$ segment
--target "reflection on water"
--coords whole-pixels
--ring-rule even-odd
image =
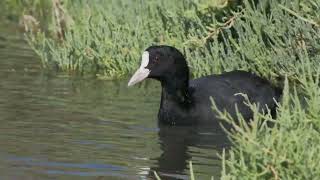
[[[212,176],[219,176],[221,161],[216,157],[222,148],[227,146],[225,135],[213,128],[196,127],[166,127],[158,126],[156,120],[160,97],[159,87],[157,83],[151,82],[143,84],[138,87],[128,89],[125,81],[106,81],[82,78],[74,78],[56,75],[49,75],[41,72],[39,60],[23,41],[20,35],[7,27],[1,26],[0,31],[0,147],[0,179],[60,179],[154,179],[153,171],[157,171],[163,179],[188,179],[188,162],[192,160],[196,175],[201,179],[208,179]]]
[[[192,160],[193,164],[196,168],[195,171],[197,175],[201,174],[210,179],[209,177],[214,175],[217,176],[220,174],[220,162],[217,155],[221,149],[227,145],[226,143],[227,141],[226,136],[222,133],[220,129],[211,128],[207,127],[176,127],[160,126],[158,137],[161,151],[162,151],[160,156],[156,158],[157,162],[153,170],[160,173],[164,179],[188,179],[188,176],[184,175],[182,176],[188,168],[189,161]]]

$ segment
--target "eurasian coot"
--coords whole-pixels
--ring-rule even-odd
[[[273,112],[275,112],[276,106],[275,100],[278,101],[282,91],[272,86],[269,82],[252,73],[241,71],[236,71],[228,72],[218,75],[211,75],[195,79],[189,81],[189,69],[186,61],[182,53],[175,48],[170,46],[151,46],[145,50],[142,55],[142,61],[139,68],[130,79],[128,86],[131,86],[147,78],[151,78],[160,81],[162,88],[160,107],[158,114],[158,119],[160,123],[172,125],[188,125],[210,123],[217,122],[217,114],[212,110],[211,96],[219,109],[228,111],[232,116],[236,118],[236,105],[238,110],[246,120],[252,119],[253,114],[249,107],[245,104],[245,98],[238,93],[246,94],[250,102],[259,104],[260,110],[266,110],[267,106]]]

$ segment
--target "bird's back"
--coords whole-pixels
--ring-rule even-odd
[[[270,110],[277,108],[274,99],[278,101],[280,95],[279,90],[275,88],[267,81],[254,74],[248,72],[240,71],[233,71],[218,75],[212,75],[203,77],[196,79],[190,81],[190,91],[195,104],[195,108],[193,114],[198,113],[199,119],[213,119],[215,114],[212,111],[211,106],[211,102],[209,98],[212,97],[215,102],[217,106],[220,110],[226,110],[234,117],[236,117],[236,111],[235,106],[236,104],[238,109],[246,120],[252,118],[252,112],[245,103],[244,105],[245,99],[243,95],[247,96],[250,102],[260,104],[260,110],[265,110],[267,105]],[[206,118],[201,118],[201,116],[206,116]]]

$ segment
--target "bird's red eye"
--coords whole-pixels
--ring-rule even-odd
[[[158,63],[159,59],[159,57],[157,55],[155,58],[155,63]]]

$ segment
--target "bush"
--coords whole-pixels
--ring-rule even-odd
[[[127,1],[123,0],[117,1],[88,1],[80,0],[65,4],[65,11],[71,18],[73,23],[66,27],[63,41],[55,37],[42,33],[28,36],[31,45],[41,57],[45,66],[54,64],[60,69],[81,74],[97,74],[108,78],[121,77],[133,71],[139,64],[141,51],[152,44],[168,44],[179,48],[187,57],[192,73],[195,77],[237,69],[249,70],[269,79],[275,80],[286,75],[292,81],[301,71],[301,62],[297,56],[305,48],[310,54],[310,62],[315,66],[320,53],[319,40],[319,17],[317,13],[320,5],[310,0],[304,2],[279,0],[263,1],[256,3],[249,1],[243,1],[239,7],[236,2],[228,6],[223,3],[213,6],[210,0],[204,0],[197,3],[193,0],[173,1]],[[52,26],[56,28],[62,27]]]
[[[291,90],[289,92],[289,85],[287,79],[286,81],[282,103],[278,109],[277,120],[273,120],[270,113],[264,115],[259,113],[256,105],[250,104],[250,106],[254,112],[254,119],[248,126],[239,115],[241,123],[237,123],[224,113],[220,112],[221,118],[230,122],[233,126],[235,130],[228,132],[234,145],[229,151],[223,154],[223,170],[221,179],[225,180],[236,179],[265,179],[320,179],[320,138],[319,134],[320,122],[320,94],[319,81],[320,67],[315,75],[310,74],[310,65],[307,59],[305,59],[308,65],[304,67],[306,71],[302,73],[301,84],[298,86],[295,84],[290,85]],[[268,127],[267,121],[274,123],[274,127]],[[302,90],[299,94],[298,89]]]
[[[74,72],[78,74],[91,74],[103,76],[109,78],[120,77],[126,75],[137,67],[139,63],[141,51],[152,44],[169,44],[177,47],[181,49],[185,48],[184,42],[189,38],[190,34],[199,34],[199,39],[206,30],[199,17],[205,15],[198,10],[198,4],[191,0],[177,1],[166,0],[161,2],[156,0],[146,1],[133,0],[135,1],[118,0],[102,1],[96,0],[94,1],[75,1],[72,3],[66,4],[64,13],[69,15],[73,21],[72,25],[65,28],[63,39],[56,37],[52,33],[48,35],[43,33],[33,34],[29,34],[28,38],[30,44],[40,56],[45,67],[54,65],[65,71]],[[210,11],[211,15],[206,12],[206,18],[213,16],[213,12]],[[62,27],[56,26],[53,32]]]

